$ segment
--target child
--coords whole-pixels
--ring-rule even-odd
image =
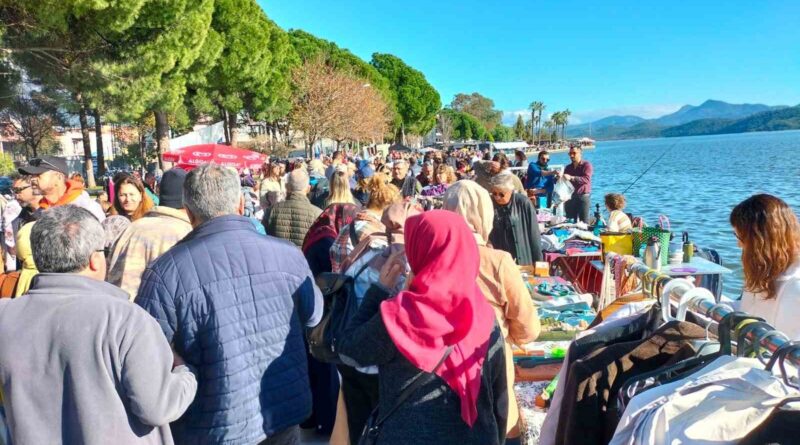
[[[632,224],[630,218],[623,211],[626,205],[626,201],[623,195],[615,193],[610,193],[605,196],[605,204],[610,213],[607,230],[611,232],[626,232],[632,230]]]

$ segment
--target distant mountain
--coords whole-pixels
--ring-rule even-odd
[[[570,126],[566,130],[569,137],[590,136],[598,140],[685,136],[709,134],[735,133],[753,131],[765,131],[800,128],[800,124],[796,120],[798,107],[776,106],[769,106],[761,104],[732,104],[715,100],[708,100],[698,106],[686,105],[675,112],[655,119],[646,119],[636,116],[611,116],[590,123]]]
[[[713,100],[708,100],[698,106],[686,105],[675,112],[655,119],[656,123],[664,127],[679,125],[700,119],[740,119],[758,113],[786,107],[772,107],[760,104],[732,104],[721,101]]]
[[[646,121],[646,119],[636,116],[631,115],[621,116],[614,115],[597,120],[590,123],[568,126],[567,131],[569,137],[587,136],[591,133],[592,137],[599,138],[610,138],[622,132],[631,127]]]
[[[680,125],[664,128],[659,131],[654,127],[633,127],[627,132],[619,136],[623,138],[666,137],[694,136],[698,135],[725,134],[764,131],[775,131],[800,129],[800,105],[793,107],[783,107],[759,113],[740,119],[701,119]]]

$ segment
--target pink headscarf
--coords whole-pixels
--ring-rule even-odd
[[[477,418],[477,403],[481,382],[481,370],[489,345],[489,339],[495,323],[494,313],[476,284],[480,262],[477,244],[472,232],[461,215],[448,211],[434,210],[408,219],[405,226],[405,251],[414,277],[408,289],[381,304],[382,318],[389,334],[399,351],[415,366],[425,371],[432,371],[448,346],[454,346],[452,353],[436,372],[460,398],[462,419],[471,427]]]

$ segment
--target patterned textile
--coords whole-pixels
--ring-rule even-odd
[[[514,385],[518,405],[524,428],[522,432],[521,443],[525,445],[538,445],[542,426],[547,412],[535,406],[535,400],[537,395],[541,394],[550,382],[545,381],[539,382],[519,382]]]
[[[187,216],[183,211],[162,206],[156,206],[142,218],[132,223],[120,237],[115,246],[108,263],[107,281],[120,287],[128,293],[131,301],[136,297],[142,275],[147,267],[189,233],[193,230]]]
[[[350,254],[356,248],[350,237],[350,224],[342,226],[335,242],[331,247],[330,252],[332,272],[337,273],[342,272],[342,266],[344,262]],[[356,215],[356,220],[353,222],[356,234],[356,237],[359,242],[372,233],[385,232],[386,228],[381,221],[381,216],[370,210],[363,210]]]

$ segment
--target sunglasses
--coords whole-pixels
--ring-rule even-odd
[[[14,194],[18,194],[25,190],[26,189],[32,187],[31,185],[27,185],[23,187],[12,187],[12,189],[11,189]]]

